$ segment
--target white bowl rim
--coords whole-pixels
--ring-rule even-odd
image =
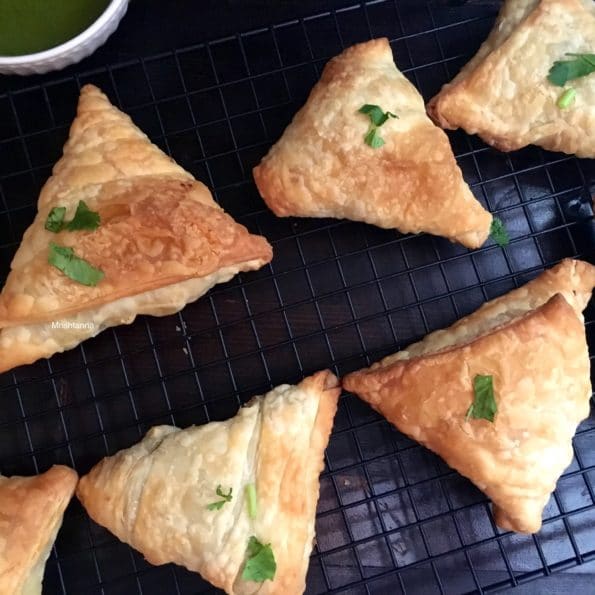
[[[121,5],[127,3],[129,0],[110,0],[109,4],[95,21],[88,27],[71,39],[59,45],[46,50],[34,53],[16,56],[0,56],[0,66],[7,65],[24,65],[52,58],[76,48],[82,40],[92,37],[108,23]]]

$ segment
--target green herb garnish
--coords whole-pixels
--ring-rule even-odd
[[[556,61],[550,69],[547,77],[550,82],[556,86],[563,87],[568,81],[583,77],[595,72],[595,54],[566,53],[573,59],[561,61]]]
[[[576,91],[572,88],[568,88],[561,94],[557,101],[557,106],[561,109],[567,109],[574,101],[576,97]]]
[[[45,223],[45,229],[54,233],[57,233],[63,229],[64,223],[64,218],[66,211],[66,207],[53,207],[49,213]]]
[[[377,105],[369,104],[365,104],[359,108],[358,112],[366,115],[369,117],[371,124],[370,128],[364,137],[364,140],[366,144],[373,148],[378,148],[384,145],[384,141],[378,132],[378,127],[382,126],[389,118],[398,118],[397,115],[389,111],[384,111]]]
[[[467,412],[466,417],[466,422],[469,418],[480,419],[485,419],[493,423],[497,409],[497,405],[495,398],[493,384],[493,377],[490,375],[481,375],[477,374],[473,380],[474,400]]]
[[[255,484],[251,483],[246,485],[245,490],[246,499],[248,511],[248,514],[251,519],[255,519],[257,515],[257,500],[256,489]]]
[[[228,494],[225,494],[222,490],[221,484],[216,487],[216,495],[222,498],[222,500],[216,501],[206,506],[209,511],[215,510],[220,510],[224,504],[232,500],[232,492],[233,490],[230,486]]]
[[[385,112],[377,105],[365,104],[358,111],[361,113],[368,115],[372,124],[378,127],[384,124],[390,117],[394,118],[398,118],[397,115],[389,111]]]
[[[373,148],[378,148],[384,145],[386,143],[379,134],[377,128],[373,127],[369,131],[364,138],[366,144]]]
[[[100,224],[100,217],[99,213],[90,210],[84,201],[80,200],[73,219],[65,226],[68,231],[87,230],[94,230],[98,228]]]
[[[498,218],[494,217],[491,224],[490,229],[490,234],[496,243],[501,247],[507,246],[510,241],[509,235],[502,221]]]
[[[251,536],[249,540],[246,553],[247,559],[242,574],[242,579],[248,581],[263,582],[266,580],[273,580],[276,572],[276,563],[272,549],[270,544],[264,545],[255,537]]]
[[[94,267],[85,260],[75,255],[73,249],[68,247],[60,246],[50,241],[48,261],[50,264],[58,269],[71,279],[86,286],[95,286],[105,277],[104,273],[99,269]]]
[[[66,211],[66,207],[54,207],[50,212],[46,220],[45,229],[54,233],[57,233],[65,229],[69,231],[88,230],[96,230],[100,224],[100,215],[96,212],[90,210],[84,201],[80,200],[78,204],[74,217],[70,222],[65,222],[64,219]]]

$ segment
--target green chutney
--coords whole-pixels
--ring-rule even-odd
[[[18,56],[47,50],[70,40],[90,26],[104,11],[111,0],[0,0],[0,56]]]

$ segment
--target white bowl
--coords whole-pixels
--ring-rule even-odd
[[[92,53],[107,40],[110,35],[114,32],[127,10],[128,0],[112,0],[102,14],[85,30],[73,38],[53,48],[32,54],[16,56],[0,57],[0,74],[16,74],[20,75],[41,74],[54,70],[58,70],[78,62]]]

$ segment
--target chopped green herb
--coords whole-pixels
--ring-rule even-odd
[[[251,483],[246,485],[245,490],[246,500],[247,502],[248,514],[251,519],[255,519],[257,515],[257,509],[258,511],[257,502],[257,497],[255,484]]]
[[[561,109],[566,109],[571,106],[574,102],[576,97],[576,91],[572,88],[568,88],[559,97],[557,102],[557,106]]]
[[[71,279],[86,286],[96,286],[104,277],[104,273],[99,269],[94,267],[82,258],[76,256],[72,248],[60,246],[50,241],[48,262],[62,272]]]
[[[502,221],[498,218],[494,217],[491,224],[490,231],[491,236],[497,244],[501,247],[507,246],[510,241],[509,235]]]
[[[225,494],[222,490],[221,484],[216,487],[216,495],[222,498],[222,500],[217,501],[207,505],[207,509],[212,511],[213,510],[220,510],[224,504],[232,500],[232,492],[233,490],[230,486],[228,494]]]
[[[384,145],[384,141],[378,132],[378,127],[382,126],[389,118],[398,118],[397,115],[389,111],[384,112],[378,105],[366,104],[359,108],[358,112],[366,115],[369,117],[371,124],[370,128],[364,137],[364,140],[366,144],[373,148],[378,148]]]
[[[94,230],[98,228],[100,224],[100,215],[96,212],[90,210],[84,201],[80,200],[78,204],[74,217],[66,226],[67,231],[88,230]]]
[[[81,200],[78,204],[74,217],[70,222],[65,222],[64,219],[66,211],[66,207],[54,207],[50,212],[46,220],[45,229],[54,233],[57,233],[65,229],[69,231],[86,230],[94,230],[98,228],[100,224],[100,215],[89,209],[85,202]]]
[[[493,379],[492,375],[481,375],[477,374],[473,380],[474,400],[467,412],[466,417],[466,422],[469,418],[480,419],[485,419],[493,423],[497,410],[497,405],[494,394]]]
[[[372,127],[369,131],[364,138],[366,144],[375,149],[380,147],[384,145],[385,143],[381,136],[380,136],[376,127]]]
[[[246,553],[247,559],[242,572],[242,579],[248,581],[263,582],[266,580],[273,580],[276,572],[276,563],[272,549],[270,544],[264,545],[255,537],[251,536],[249,540]]]
[[[556,61],[550,69],[547,77],[550,82],[556,86],[563,87],[568,81],[583,77],[595,72],[595,54],[567,53],[572,59],[560,61]]]
[[[64,223],[64,218],[66,211],[66,207],[53,207],[49,213],[45,223],[45,229],[53,233],[57,233],[63,229]]]
[[[390,117],[395,118],[399,117],[395,114],[388,111],[384,112],[378,105],[364,104],[358,111],[368,116],[370,120],[373,125],[378,127],[384,124]]]

